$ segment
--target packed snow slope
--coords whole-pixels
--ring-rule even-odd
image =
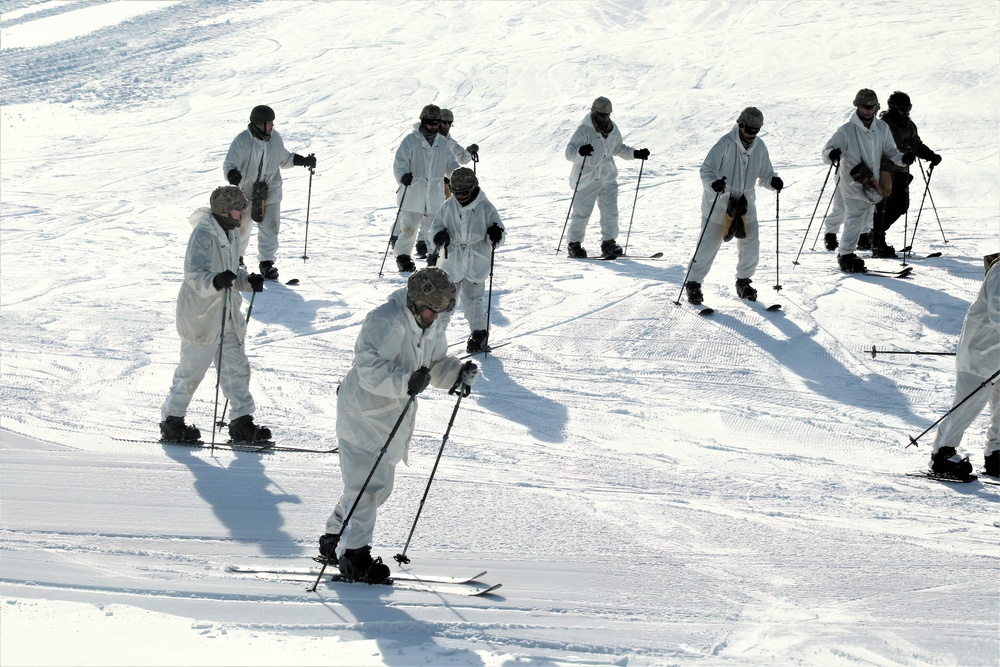
[[[3,0],[0,17],[2,452],[0,663],[20,664],[715,665],[996,665],[999,659],[998,489],[978,483],[953,486],[905,476],[926,465],[934,431],[907,446],[951,406],[954,359],[946,356],[869,354],[869,350],[953,352],[966,310],[982,280],[982,255],[1000,250],[997,132],[1000,127],[1000,5],[994,0],[915,2],[124,2]],[[454,110],[456,139],[482,147],[477,173],[508,228],[509,243],[497,252],[491,293],[493,341],[509,343],[485,360],[473,395],[462,404],[407,552],[413,573],[482,576],[504,587],[483,598],[324,583],[312,594],[303,582],[229,573],[226,566],[305,567],[341,488],[337,455],[211,452],[125,440],[153,440],[179,349],[173,314],[192,213],[222,181],[223,155],[256,104],[271,104],[287,147],[320,160],[313,180],[303,168],[286,171],[278,281],[256,298],[247,340],[258,417],[284,446],[335,447],[335,387],[348,368],[362,318],[405,281],[395,272],[378,275],[396,210],[391,164],[395,148],[428,102]],[[907,231],[917,229],[909,281],[842,275],[832,254],[813,245],[831,190],[819,155],[861,87],[910,93],[921,136],[942,158],[927,194],[917,164]],[[747,104],[764,112],[762,139],[787,187],[779,196],[759,190],[763,259],[754,280],[763,304],[782,303],[784,311],[769,314],[734,298],[735,247],[726,244],[704,286],[712,318],[675,303],[700,230],[700,162]],[[635,256],[663,252],[661,261],[577,262],[556,251],[572,194],[564,144],[599,94],[610,98],[627,143],[652,151],[639,180],[639,162],[620,161],[621,243]],[[396,491],[381,512],[373,551],[390,562],[406,543],[455,399],[431,390],[422,400],[409,467],[399,467]],[[208,434],[214,407],[214,373],[210,372],[187,416]],[[965,445],[980,465],[986,418],[970,427]],[[452,321],[451,341],[463,342],[469,330],[461,314]],[[584,246],[595,252],[600,240],[595,212]],[[901,260],[871,260],[872,268],[897,268]],[[889,241],[903,246],[901,221]]]

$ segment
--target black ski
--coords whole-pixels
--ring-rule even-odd
[[[779,303],[775,303],[767,306],[765,306],[761,303],[754,300],[752,301],[744,299],[740,299],[743,301],[747,301],[748,305],[755,306],[760,306],[761,309],[767,312],[776,312],[781,310],[783,306]]]
[[[637,256],[624,254],[619,256],[627,259],[642,260],[650,260],[659,259],[663,257],[664,252],[657,252],[653,254],[646,256]]]
[[[510,341],[505,341],[494,345],[488,345],[486,350],[482,350],[475,352],[468,353],[464,354],[459,357],[461,359],[467,359],[476,355],[481,354],[488,354],[493,352],[493,350],[509,345]]]
[[[257,453],[282,452],[330,454],[339,452],[339,446],[326,450],[277,445],[270,441],[262,441],[255,443],[251,443],[232,441],[221,443],[215,443],[214,448],[219,449]],[[212,445],[201,440],[190,442],[162,440],[138,439],[132,439],[113,437],[114,441],[147,444],[164,444],[203,449],[211,449]]]
[[[292,286],[298,285],[299,283],[299,279],[295,278],[285,281],[285,285]]]
[[[493,592],[503,585],[482,583],[477,580],[486,574],[485,571],[470,577],[447,577],[423,576],[402,572],[394,574],[386,581],[376,585],[390,586],[394,589],[458,595],[478,596]],[[226,567],[226,571],[238,574],[248,574],[290,581],[312,582],[319,576],[320,568],[256,568],[231,565]],[[371,585],[364,582],[348,581],[335,570],[324,575],[332,583],[358,585]]]
[[[971,474],[967,477],[962,478],[936,473],[932,471],[925,471],[921,470],[906,473],[907,476],[914,477],[923,478],[955,484],[963,484],[977,482],[989,485],[996,485],[1000,486],[1000,479],[984,479],[977,475]]]

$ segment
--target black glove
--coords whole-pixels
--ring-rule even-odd
[[[835,147],[828,153],[828,157],[831,163],[837,163],[840,159],[842,153],[840,149]]]
[[[227,178],[228,182],[232,185],[238,186],[242,179],[242,175],[237,168],[232,168],[227,174]]]
[[[770,184],[772,188],[779,192],[783,189],[783,182],[781,178],[777,176],[771,178]]]
[[[493,223],[486,231],[487,236],[494,247],[502,240],[503,234],[503,230],[497,223]]]
[[[450,243],[450,235],[447,229],[443,229],[435,234],[433,238],[433,242],[436,247],[445,246],[443,247],[448,247]]]
[[[416,371],[412,373],[408,381],[407,394],[410,396],[415,396],[425,390],[430,383],[431,375],[430,371],[427,367],[423,366]]]
[[[903,154],[901,159],[904,165],[911,165],[915,162],[916,158],[915,153],[908,151]]]
[[[580,155],[585,157],[593,155],[593,146],[589,144],[585,144],[580,147],[578,151]]]
[[[393,249],[398,239],[398,236],[390,236],[390,245]]]
[[[305,157],[297,154],[293,154],[293,166],[304,166],[311,169],[315,169],[317,162],[315,155],[311,154]]]
[[[227,289],[232,287],[237,277],[235,273],[229,270],[226,270],[215,275],[213,279],[213,285],[217,290]]]
[[[413,180],[413,174],[408,172],[402,176],[400,180],[401,184],[405,186],[409,186]]]
[[[258,293],[262,292],[264,289],[264,279],[262,275],[255,273],[248,276],[248,281],[251,286],[253,292]]]
[[[449,393],[458,393],[464,397],[469,395],[478,374],[478,366],[471,360],[465,362],[461,367],[456,381]]]
[[[651,152],[646,148],[642,148],[644,149],[639,149],[634,151],[634,158],[640,160],[645,160],[649,158]]]
[[[466,150],[470,155],[474,156],[478,156],[478,152],[479,148],[477,144],[473,143],[466,148]]]
[[[725,188],[725,177],[715,180],[711,185],[711,187],[715,192],[720,193],[724,192]]]
[[[930,163],[932,167],[936,167],[942,160],[942,156],[938,154],[934,153],[930,159]]]

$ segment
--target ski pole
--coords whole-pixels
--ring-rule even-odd
[[[779,291],[783,288],[780,282],[780,235],[779,210],[780,212],[779,199],[780,191],[776,191],[776,283],[773,287],[774,291]]]
[[[408,399],[394,425],[385,443],[381,449],[371,470],[361,489],[356,497],[348,514],[343,521],[340,531],[337,535],[337,542],[342,537],[345,530],[358,505],[363,494],[375,472],[378,465],[386,453],[390,443],[395,435],[408,411],[415,399],[415,394],[410,394]],[[325,558],[322,567],[316,580],[311,588],[306,590],[310,592],[315,592],[320,581],[329,563],[329,559]]]
[[[644,158],[641,162],[633,205],[632,211],[630,216],[630,220],[626,238],[626,243],[623,252],[626,256],[627,254],[628,244],[636,205],[638,193],[645,161],[647,161]]]
[[[681,290],[677,298],[674,302],[675,306],[679,306],[681,297],[693,264],[695,263],[695,258],[702,242],[716,204],[721,193],[717,191],[708,215],[703,226],[695,251],[690,262],[681,286]],[[725,180],[724,176],[721,180]]]
[[[476,170],[477,164],[479,160],[478,151],[474,153],[470,153],[470,154],[472,158],[473,168],[474,174],[476,174]]]
[[[933,195],[929,188],[930,174],[934,167],[933,163],[929,168],[926,176],[924,176],[927,188],[927,194],[931,204],[941,232],[944,243],[949,243],[945,235],[936,207],[936,205],[933,199]],[[918,162],[920,165],[921,172],[923,177],[923,170],[922,163]]]
[[[465,391],[453,389],[448,393],[457,394],[458,398],[456,402],[445,432],[441,444],[422,498],[421,498],[415,518],[402,552],[394,556],[394,560],[401,565],[410,563],[410,559],[406,554],[427,497],[446,444],[448,439],[463,397],[467,395]]]
[[[942,421],[979,391],[989,384],[1000,375],[1000,370],[984,381],[964,398],[956,404],[936,421],[915,438],[911,436],[909,438],[910,442],[905,446],[907,448],[912,445],[919,446],[916,440],[918,440]]]
[[[494,269],[495,253],[496,244],[493,244],[491,251],[491,256],[489,280],[488,298],[487,319],[486,355],[490,349],[488,344],[490,331],[491,301],[492,299],[492,290]]]
[[[404,189],[400,201],[397,212],[384,255],[383,260],[378,276],[382,278],[384,266],[389,250],[394,244],[396,238],[395,234],[403,203],[404,202],[408,186],[404,185]]]
[[[216,424],[217,428],[221,430],[226,424],[225,419],[225,415],[227,411],[229,399],[227,397],[226,399],[222,413],[222,417],[217,420]],[[246,317],[245,323],[248,324],[250,319],[254,303],[256,292],[252,292],[247,314]]]
[[[213,418],[213,424],[216,423],[218,415],[218,400],[222,371],[222,358],[224,337],[225,325],[227,317],[228,305],[228,299],[231,288],[226,287],[223,297],[223,307],[218,358],[217,363],[217,381],[215,389],[215,400]],[[215,434],[216,430],[213,427],[210,451],[214,456]]]
[[[813,212],[803,238],[800,248],[796,257],[792,264],[796,266],[799,264],[798,260],[808,236],[810,230],[827,184],[829,177],[835,166],[832,161],[829,168],[823,183]]]
[[[956,356],[956,352],[938,352],[916,351],[899,351],[877,350],[874,344],[870,352],[872,358],[876,358],[877,353],[886,354],[920,355],[943,356]]]
[[[307,209],[305,233],[305,241],[302,259],[307,260],[308,231],[311,199],[312,181],[315,167],[309,167],[309,177],[307,201]],[[314,154],[310,152],[309,157],[314,157]]]
[[[586,160],[588,156],[583,156],[583,159],[581,163],[580,174],[579,172],[569,206],[569,208],[564,225],[556,251],[557,256],[561,249],[561,245],[570,216],[577,191],[582,175]]]
[[[820,225],[817,230],[811,250],[811,251],[815,251],[819,236],[825,227],[825,223],[837,191],[839,187],[839,180],[838,180],[833,190]]]
[[[929,189],[930,178],[933,173],[933,166],[928,169],[928,174],[926,178],[926,184],[914,226],[914,230],[907,247],[909,248],[909,253],[912,257],[912,248],[914,244],[917,231],[922,211]],[[922,165],[921,167],[921,171],[923,174]],[[904,253],[904,258],[905,260],[906,253]]]

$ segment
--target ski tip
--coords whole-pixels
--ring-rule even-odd
[[[932,258],[941,257],[943,253],[939,252],[935,252],[930,254],[925,258]]]
[[[710,308],[704,308],[699,311],[699,315],[702,316],[707,316],[712,314],[715,312],[714,309]]]
[[[299,279],[290,279],[284,284],[289,285],[298,285],[299,283]]]
[[[662,252],[656,252],[650,256],[650,259],[656,259],[662,257],[664,253]]]
[[[772,312],[779,311],[783,308],[781,304],[773,304],[771,305],[766,307],[766,310]]]

